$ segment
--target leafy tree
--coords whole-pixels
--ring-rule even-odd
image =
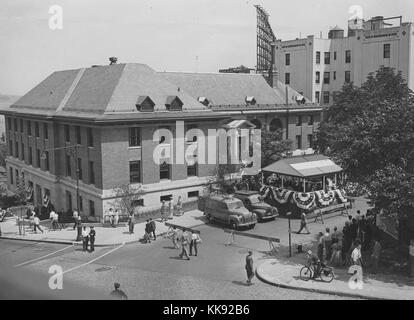
[[[115,200],[112,203],[113,206],[121,212],[128,214],[134,213],[134,209],[138,201],[141,200],[144,193],[144,190],[141,184],[124,184],[114,188],[114,196]]]
[[[283,139],[283,133],[280,129],[274,132],[267,130],[261,130],[261,163],[262,167],[269,165],[279,160],[291,150],[292,146],[292,141]]]
[[[321,123],[316,133],[316,147],[322,152],[329,150],[330,156],[344,168],[351,179],[366,186],[377,207],[399,212],[404,211],[400,209],[414,205],[414,94],[408,87],[400,73],[395,73],[392,68],[382,67],[374,74],[370,74],[364,84],[360,87],[356,87],[351,84],[346,84],[338,95],[334,104],[328,109],[326,117]]]
[[[0,166],[5,167],[6,165],[5,159],[6,159],[8,153],[7,150],[7,145],[4,143],[0,143]]]

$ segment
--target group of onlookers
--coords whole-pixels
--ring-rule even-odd
[[[179,231],[176,227],[172,227],[171,233],[170,231],[169,234],[173,242],[174,249],[180,249],[179,244],[181,244],[181,252],[179,256],[181,258],[185,257],[188,261],[193,254],[193,248],[194,250],[194,255],[197,256],[198,254],[198,244],[202,243],[201,237],[194,230],[190,233],[180,230]],[[189,247],[189,252],[188,250]]]
[[[161,207],[161,222],[166,221],[168,216],[168,219],[172,219],[174,214],[174,210],[176,210],[176,214],[175,215],[179,216],[183,215],[184,211],[183,210],[183,204],[181,198],[179,195],[176,206],[175,204],[174,206],[174,201],[171,197],[170,201],[162,200]]]

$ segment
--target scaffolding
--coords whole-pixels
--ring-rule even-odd
[[[274,47],[276,38],[270,25],[269,20],[269,14],[259,5],[255,5],[257,13],[257,58],[256,71],[262,74],[270,85],[273,86],[273,74],[275,66],[275,56]]]

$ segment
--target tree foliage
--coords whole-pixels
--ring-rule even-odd
[[[118,186],[114,188],[114,199],[111,204],[122,213],[127,214],[133,214],[137,202],[142,199],[143,193],[144,195],[144,190],[141,184],[124,184]]]
[[[292,146],[292,141],[283,139],[283,133],[280,129],[276,131],[262,130],[261,133],[261,163],[262,167],[269,165],[281,159],[287,152],[291,150]]]
[[[316,133],[316,145],[318,150],[322,152],[329,150],[329,155],[343,167],[352,180],[363,184],[367,187],[373,199],[378,206],[398,210],[414,202],[414,182],[413,178],[414,170],[414,94],[408,87],[400,73],[396,74],[392,68],[382,67],[374,74],[370,74],[364,84],[360,87],[356,87],[351,84],[346,84],[338,95],[334,104],[328,109],[326,117],[321,123]]]

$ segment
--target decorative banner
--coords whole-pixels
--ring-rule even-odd
[[[43,205],[44,207],[48,207],[50,200],[48,196],[46,194],[43,198]]]
[[[281,204],[284,204],[288,202],[291,196],[294,192],[293,191],[275,188],[271,187],[273,188],[271,188],[274,199],[276,201]]]
[[[346,194],[344,190],[345,189],[335,189],[334,191],[337,196],[337,198],[338,198],[340,202],[345,203],[347,202],[347,199]]]
[[[309,210],[315,203],[315,194],[311,192],[312,193],[305,193],[295,192],[293,195],[293,200],[296,205],[300,208],[305,210]]]
[[[317,198],[319,204],[323,206],[327,206],[333,203],[335,199],[335,193],[332,191],[325,192],[324,190],[319,190],[321,191],[315,191],[315,194]]]

